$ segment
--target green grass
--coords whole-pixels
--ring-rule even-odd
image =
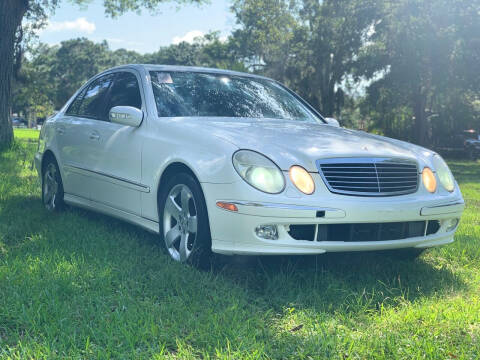
[[[479,359],[480,353],[480,162],[453,162],[451,166],[461,186],[467,205],[455,243],[445,247],[430,250],[418,260],[412,262],[395,260],[373,253],[333,255],[313,257],[237,258],[206,272],[172,262],[160,249],[155,236],[135,227],[107,217],[72,208],[60,214],[47,214],[41,204],[38,180],[31,163],[36,144],[19,139],[13,149],[0,154],[0,359],[74,358],[159,359],[229,358],[234,359],[312,359],[322,358],[345,359]],[[32,137],[35,133],[16,132],[17,138]]]
[[[32,140],[37,140],[39,135],[39,131],[34,129],[15,129],[14,134],[16,140],[22,141],[29,140],[34,141]]]

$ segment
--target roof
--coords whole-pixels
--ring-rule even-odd
[[[249,73],[228,70],[212,68],[188,66],[170,65],[143,64],[142,64],[127,64],[108,69],[103,72],[125,68],[144,69],[147,71],[177,71],[190,72],[209,73],[231,75],[252,77],[259,78],[268,79],[268,78],[261,76]]]

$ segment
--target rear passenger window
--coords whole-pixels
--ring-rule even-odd
[[[78,111],[78,116],[93,118],[101,120],[108,120],[104,115],[105,111],[105,97],[108,90],[112,82],[113,74],[108,74],[93,81],[88,87],[80,105]]]
[[[128,72],[119,72],[116,76],[110,92],[109,100],[107,108],[107,114],[112,107],[119,106],[129,106],[134,107],[140,109],[142,108],[142,103],[139,86],[136,76],[132,73]]]
[[[77,96],[72,103],[71,103],[66,112],[66,115],[73,115],[73,116],[78,114],[78,111],[81,104],[81,102],[87,90],[87,87],[85,87]]]

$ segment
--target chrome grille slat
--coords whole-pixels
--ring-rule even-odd
[[[354,183],[359,184],[371,184],[378,185],[378,181],[374,180],[376,181],[357,181]],[[343,184],[351,184],[351,182],[347,181],[342,181],[330,180],[330,183]]]
[[[383,174],[403,174],[413,176],[411,175],[416,175],[416,172],[412,171],[392,171],[384,172],[376,170],[380,173]],[[363,174],[361,173],[367,174],[371,174],[371,172],[372,171],[375,171],[375,169],[372,169],[371,171],[363,171],[361,172],[357,171],[353,171],[352,174]],[[325,173],[344,173],[344,171],[334,171],[324,170]]]
[[[379,158],[334,158],[318,160],[317,165],[318,170],[329,190],[334,193],[338,193],[347,195],[366,196],[391,196],[412,193],[416,191],[418,187],[419,177],[418,167],[416,161],[405,159]]]
[[[330,170],[331,168],[332,170],[339,169],[371,169],[375,167],[371,166],[363,166],[359,167],[343,166],[324,166],[324,169]],[[401,167],[393,166],[378,166],[376,167],[380,169],[384,169],[391,170],[389,169],[398,170],[408,170],[411,168],[408,166]]]
[[[376,176],[366,175],[357,176],[353,176],[350,174],[349,176],[339,175],[337,173],[333,174],[324,172],[324,175],[334,178],[338,178],[355,179],[376,179]],[[398,176],[384,176],[381,174],[377,175],[385,180],[392,179],[416,179],[417,175],[418,174],[414,174],[409,176],[402,175]]]
[[[385,182],[381,184],[382,187],[389,186],[417,186],[417,182],[412,180],[410,181],[395,181]],[[345,181],[329,180],[330,184],[346,184],[348,185],[352,183],[351,181]],[[355,181],[355,184],[371,184],[378,185],[378,181]],[[394,185],[396,184],[401,184],[399,185]]]
[[[372,186],[362,186],[356,183],[355,184],[354,186],[350,185],[339,185],[335,187],[340,188],[359,188],[372,189],[378,188],[378,184],[372,184]]]

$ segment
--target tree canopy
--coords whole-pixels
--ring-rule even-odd
[[[0,149],[10,145],[13,139],[12,127],[10,121],[10,116],[12,101],[12,78],[18,73],[23,55],[24,49],[22,45],[34,31],[45,25],[48,15],[56,9],[61,0],[1,0],[0,5],[0,54],[3,54],[0,58]],[[138,12],[143,9],[155,11],[159,5],[168,1],[175,2],[180,4],[191,3],[200,3],[204,0],[103,0],[106,16],[115,17],[128,11],[134,11]],[[91,0],[68,0],[79,5],[87,5]]]
[[[23,65],[15,81],[13,108],[15,112],[36,112],[36,116],[43,116],[54,109],[59,109],[82,83],[100,71],[112,66],[129,63],[150,63],[204,66],[254,72],[279,80],[297,92],[325,115],[338,117],[345,125],[379,133],[431,146],[448,140],[452,133],[469,128],[480,129],[480,0],[398,0],[394,1],[354,0],[337,1],[333,0],[234,0],[231,7],[237,21],[235,31],[226,39],[220,38],[219,33],[213,32],[193,42],[167,46],[147,54],[141,54],[123,49],[112,51],[105,42],[95,43],[86,39],[72,39],[51,47],[42,44],[28,50],[31,56],[23,59]],[[137,11],[141,8],[154,10],[159,1],[105,0],[106,13],[112,17],[129,10]],[[45,1],[44,9],[57,3]],[[46,17],[40,11],[39,22]]]

